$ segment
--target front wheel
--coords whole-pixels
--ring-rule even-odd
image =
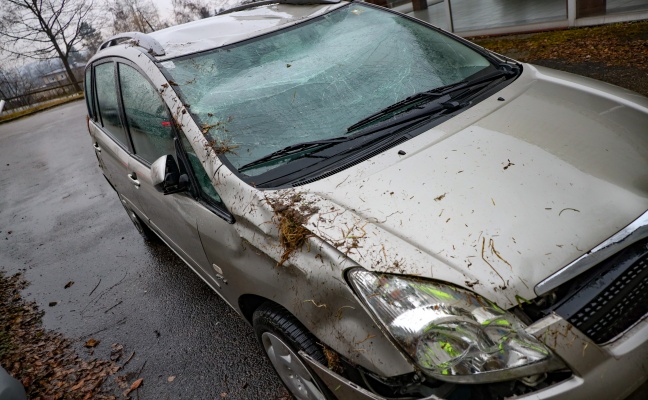
[[[298,400],[325,400],[331,398],[327,395],[328,391],[318,378],[309,369],[297,354],[300,349],[322,364],[326,365],[325,357],[314,336],[308,332],[304,326],[284,308],[270,303],[266,303],[256,310],[253,315],[253,324],[256,335],[275,370],[290,393]]]

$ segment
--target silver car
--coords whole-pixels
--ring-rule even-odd
[[[545,399],[625,398],[643,386],[648,374],[648,99],[629,91],[588,79],[510,60],[413,18],[366,3],[331,0],[283,0],[249,4],[214,17],[150,33],[123,33],[108,40],[87,65],[85,83],[90,133],[101,169],[139,231],[149,240],[162,240],[237,312],[251,324],[267,356],[291,394],[300,399],[493,399],[509,397]]]

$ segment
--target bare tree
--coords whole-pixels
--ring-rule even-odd
[[[209,4],[204,0],[172,0],[173,16],[176,24],[180,24],[212,16],[213,14],[210,10]]]
[[[88,21],[93,5],[92,0],[3,0],[3,7],[0,20],[0,50],[19,58],[24,57],[36,59],[60,58],[69,80],[77,91],[81,90],[70,66],[69,57],[75,45],[81,41],[80,31],[82,22]]]
[[[263,0],[211,0],[218,4],[215,8],[215,15],[225,10],[251,3]]]
[[[160,17],[157,6],[151,0],[111,0],[106,7],[112,18],[113,33],[132,31],[147,33],[166,27],[170,25]]]
[[[86,22],[82,22],[80,28],[80,35],[82,42],[86,48],[89,52],[91,57],[95,53],[103,41],[101,33],[94,28],[90,23]]]
[[[31,98],[23,96],[32,90],[35,88],[35,82],[28,73],[18,68],[0,67],[0,99],[9,99],[21,96],[24,98],[19,98],[9,102],[10,104],[6,109],[14,108],[17,106],[22,106],[28,104]]]

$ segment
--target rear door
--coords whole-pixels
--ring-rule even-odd
[[[89,120],[89,126],[93,140],[93,145],[104,174],[113,187],[128,204],[131,209],[139,211],[139,207],[135,200],[138,187],[137,179],[131,173],[128,167],[131,157],[129,153],[131,146],[120,111],[119,97],[117,85],[116,64],[112,59],[98,61],[92,66],[94,78],[93,94],[94,96],[92,104],[96,107],[94,120]]]
[[[95,105],[94,86],[92,75],[92,67],[88,66],[84,73],[84,90],[87,109],[87,117],[88,129],[91,137],[98,163],[102,171],[105,169],[100,155],[101,151],[96,139],[96,126],[98,122],[98,117]]]

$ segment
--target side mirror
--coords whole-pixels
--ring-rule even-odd
[[[156,190],[166,195],[181,192],[187,190],[189,186],[189,177],[185,174],[180,174],[178,166],[174,159],[171,155],[164,155],[156,160],[151,166],[151,181]]]

